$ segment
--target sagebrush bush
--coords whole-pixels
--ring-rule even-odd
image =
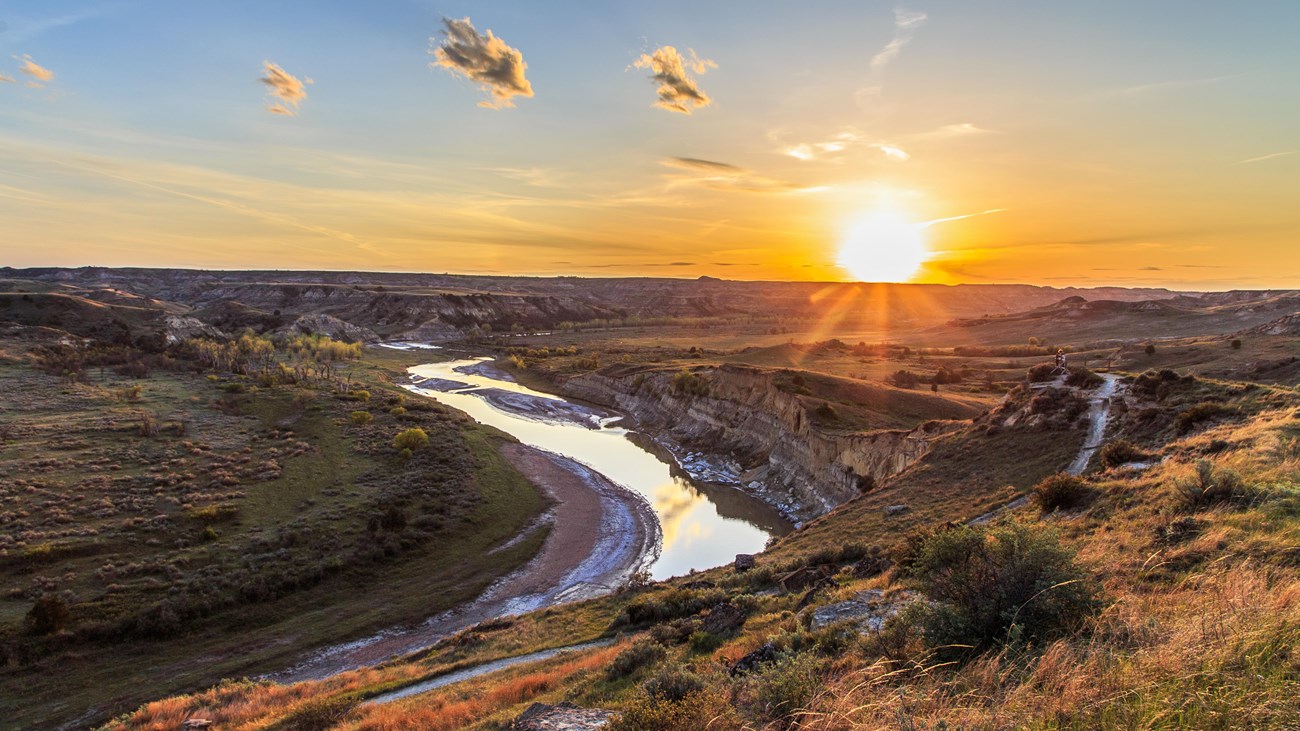
[[[422,428],[414,427],[403,431],[395,436],[392,443],[393,447],[404,453],[408,451],[412,451],[426,446],[429,442],[429,436]]]
[[[1185,509],[1194,510],[1225,502],[1244,502],[1250,500],[1251,492],[1240,476],[1231,470],[1216,468],[1214,464],[1207,460],[1202,460],[1197,463],[1194,475],[1174,480],[1175,492],[1181,505]]]
[[[608,679],[613,680],[629,676],[643,668],[656,664],[666,658],[666,652],[660,645],[650,641],[643,641],[635,644],[625,649],[618,654],[607,668],[606,675]]]
[[[1028,370],[1027,377],[1030,382],[1043,382],[1051,380],[1055,371],[1055,365],[1044,363],[1033,366]]]
[[[681,589],[673,589],[665,592],[654,592],[638,598],[628,603],[616,621],[616,625],[655,623],[695,615],[704,609],[715,605],[727,598],[726,592],[718,589],[693,590]]]
[[[1045,513],[1054,511],[1058,509],[1072,507],[1084,501],[1090,493],[1090,488],[1084,480],[1077,476],[1065,473],[1058,473],[1045,478],[1034,485],[1031,489],[1033,500]]]
[[[371,423],[373,420],[373,416],[370,412],[358,410],[359,411],[352,411],[349,416],[350,422],[354,425],[362,426]]]
[[[607,726],[608,731],[700,731],[713,728],[737,728],[736,715],[724,692],[720,690],[708,690],[690,694],[678,702],[649,695],[641,695],[626,705],[619,716]]]
[[[1185,434],[1189,432],[1201,423],[1226,415],[1236,413],[1236,409],[1217,402],[1205,401],[1196,404],[1178,413],[1174,422],[1175,428],[1179,434]]]
[[[807,654],[781,659],[746,677],[742,694],[749,702],[751,714],[759,719],[774,722],[778,728],[788,728],[802,710],[808,706],[822,688],[824,681],[823,661]]]
[[[1149,459],[1151,455],[1142,450],[1131,442],[1126,440],[1114,440],[1103,446],[1099,453],[1100,462],[1106,469],[1115,468],[1127,463],[1143,461]]]
[[[1089,389],[1100,385],[1105,381],[1102,377],[1089,369],[1080,367],[1070,368],[1068,375],[1065,380],[1065,384],[1073,387]]]
[[[928,610],[924,622],[925,640],[942,655],[966,656],[1003,642],[1016,643],[1048,639],[1074,629],[1099,607],[1093,581],[1075,564],[1073,552],[1062,546],[1054,532],[1041,528],[1017,524],[1002,526],[963,526],[935,533],[925,540],[912,571],[924,593],[939,603]]]
[[[648,680],[643,686],[648,696],[652,698],[676,702],[680,702],[690,695],[703,691],[706,686],[704,679],[692,672],[680,668],[670,667],[661,671]]]

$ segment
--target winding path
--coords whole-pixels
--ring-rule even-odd
[[[1089,397],[1089,409],[1087,414],[1089,425],[1085,440],[1075,458],[1065,470],[1066,474],[1079,475],[1086,470],[1096,452],[1103,445],[1105,433],[1110,421],[1112,401],[1118,390],[1120,377],[1114,374],[1098,374],[1104,381]],[[1006,510],[1014,510],[1027,504],[1031,496],[1025,495],[1011,502],[968,521],[968,525],[984,524]],[[1063,384],[1064,377],[1037,387],[1059,386]]]

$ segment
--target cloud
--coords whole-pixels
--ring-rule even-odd
[[[701,90],[688,71],[703,75],[709,69],[718,67],[713,61],[699,58],[693,49],[688,49],[689,58],[682,56],[674,46],[663,46],[648,54],[642,54],[632,65],[637,68],[651,70],[651,79],[660,84],[657,90],[659,100],[653,105],[670,111],[689,115],[695,110],[709,105],[712,99]]]
[[[1300,153],[1300,150],[1291,150],[1263,155],[1242,160],[1235,164],[1246,164],[1268,160]]]
[[[948,124],[931,131],[913,135],[913,139],[944,139],[992,133],[994,131],[978,127],[972,123]]]
[[[889,159],[900,161],[907,161],[911,155],[901,148],[896,146],[885,144],[875,144],[874,147],[882,152]]]
[[[894,36],[886,46],[871,59],[871,67],[874,72],[879,73],[895,59],[906,45],[911,41],[916,31],[926,20],[928,16],[924,13],[909,11],[900,8],[895,10]]]
[[[312,79],[301,80],[285,71],[277,65],[268,61],[264,61],[264,76],[258,79],[268,87],[268,93],[277,100],[268,105],[267,110],[273,114],[288,116],[296,116],[299,105],[307,96],[305,85],[313,83]]]
[[[809,161],[822,156],[840,152],[857,143],[861,140],[861,136],[856,132],[851,130],[846,130],[837,134],[828,140],[822,142],[800,143],[785,147],[782,153],[800,160]]]
[[[492,100],[479,102],[479,106],[496,109],[514,106],[513,97],[521,96],[530,98],[534,96],[531,84],[525,77],[527,66],[519,50],[511,47],[488,30],[486,35],[479,34],[467,17],[459,20],[443,18],[444,36],[440,43],[436,37],[430,39],[431,53],[437,59],[429,66],[445,68],[480,84],[481,88],[490,94]]]
[[[0,83],[16,83],[16,79],[1,72],[0,73]]]
[[[55,76],[54,72],[38,64],[28,55],[25,54],[20,57],[16,56],[14,58],[22,62],[19,71],[23,74],[34,78],[25,85],[31,88],[40,88],[46,83],[50,82]]]
[[[673,176],[671,185],[690,184],[716,190],[765,193],[812,192],[819,189],[802,186],[791,182],[764,176],[742,167],[698,158],[673,157],[660,160],[662,165],[685,171],[691,174]]]

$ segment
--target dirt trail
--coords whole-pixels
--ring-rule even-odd
[[[521,444],[509,444],[501,449],[507,459],[557,502],[544,519],[553,526],[538,555],[523,567],[495,583],[475,601],[433,617],[418,626],[392,628],[364,639],[328,648],[287,670],[269,677],[285,683],[321,678],[423,649],[460,630],[489,619],[523,613],[562,602],[584,599],[610,592],[633,573],[650,565],[657,558],[661,537],[659,522],[651,507],[640,496],[613,483],[596,472],[568,458]]]
[[[604,647],[612,645],[616,640],[611,638],[535,652],[529,654],[495,660],[445,674],[391,691],[367,700],[363,705],[378,705],[388,703],[512,667],[546,660],[565,654]]]
[[[1089,423],[1088,432],[1083,445],[1065,472],[1072,475],[1080,475],[1086,470],[1093,456],[1103,443],[1105,433],[1110,421],[1112,400],[1118,390],[1119,376],[1112,374],[1097,374],[1103,379],[1103,383],[1089,395],[1089,409],[1087,415]],[[969,525],[986,523],[1004,511],[1018,508],[1027,504],[1030,498],[1027,494],[1009,503],[968,521]],[[1059,386],[1063,384],[1064,377],[1045,385]]]

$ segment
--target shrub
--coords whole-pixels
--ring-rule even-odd
[[[1058,473],[1043,479],[1031,488],[1033,500],[1045,513],[1054,511],[1061,508],[1068,508],[1076,505],[1083,501],[1089,493],[1089,488],[1086,482],[1077,476],[1064,473]]]
[[[1092,583],[1075,564],[1073,554],[1060,544],[1054,532],[1022,525],[994,526],[962,526],[934,534],[924,541],[912,572],[925,592],[940,604],[928,610],[924,622],[925,639],[942,654],[959,654],[986,649],[1001,641],[1017,642],[1046,639],[1072,629],[1098,607]]]
[[[353,425],[362,426],[369,424],[373,421],[373,416],[370,412],[357,410],[359,411],[352,411],[349,416],[350,421]]]
[[[1126,440],[1116,440],[1107,443],[1100,451],[1099,458],[1102,465],[1107,468],[1115,468],[1127,463],[1142,461],[1148,459],[1152,456],[1145,452],[1132,443]]]
[[[287,731],[325,731],[336,727],[360,701],[354,694],[346,693],[341,695],[312,698],[301,704],[275,727]]]
[[[1202,460],[1197,463],[1194,476],[1174,480],[1176,494],[1185,509],[1194,510],[1223,502],[1242,502],[1249,499],[1250,491],[1238,474],[1230,470],[1216,468],[1213,463],[1207,460]]]
[[[69,627],[72,622],[71,613],[66,603],[56,595],[50,594],[43,594],[25,616],[25,622],[28,629],[34,635],[47,635],[56,633]]]
[[[645,667],[653,665],[663,660],[666,656],[666,652],[660,645],[653,642],[642,641],[635,644],[620,652],[614,659],[606,670],[606,675],[609,680],[615,680],[631,675]]]
[[[394,448],[404,452],[408,450],[412,452],[427,445],[429,442],[428,434],[421,428],[415,427],[403,431],[395,436],[392,443]]]
[[[624,708],[620,716],[607,726],[608,731],[699,731],[712,728],[740,728],[734,710],[721,690],[710,690],[690,694],[680,701],[672,701],[647,695],[643,695],[635,699]]]
[[[1055,366],[1051,364],[1038,364],[1030,368],[1026,376],[1030,382],[1043,382],[1051,380],[1055,371]]]
[[[919,384],[921,379],[916,374],[906,370],[899,370],[890,376],[888,379],[891,384],[898,388],[913,389]]]
[[[654,592],[627,603],[615,624],[631,624],[658,623],[668,620],[691,616],[726,599],[725,592],[715,589],[698,591],[683,589],[673,589],[666,591]]]
[[[1086,368],[1078,367],[1070,369],[1065,381],[1066,385],[1079,388],[1091,389],[1100,385],[1104,382],[1103,378],[1094,372]]]
[[[1232,349],[1237,350],[1241,349],[1242,345],[1242,341],[1238,338],[1235,338],[1230,341],[1230,345]]]
[[[406,414],[408,411],[405,407],[397,406],[392,408],[388,412],[389,414],[396,417],[400,417]]]
[[[1151,356],[1155,354],[1156,350],[1155,346],[1152,344],[1147,344],[1144,349],[1145,355]]]
[[[821,419],[829,421],[838,419],[838,413],[834,407],[827,402],[824,402],[814,410],[815,415]]]
[[[1202,422],[1210,420],[1224,415],[1236,413],[1236,409],[1217,402],[1205,401],[1196,404],[1180,412],[1175,418],[1174,424],[1178,434],[1185,434],[1189,432]]]
[[[767,720],[778,722],[784,728],[801,710],[807,707],[821,689],[823,682],[820,660],[806,655],[785,658],[764,667],[758,672],[748,677],[745,684],[750,694],[756,715]]]
[[[701,376],[683,368],[672,378],[672,387],[675,393],[693,396],[707,396],[709,392],[708,382]]]
[[[699,653],[710,652],[723,644],[723,638],[709,632],[699,630],[691,634],[688,638],[688,643],[693,651]]]
[[[141,411],[138,415],[138,422],[137,426],[139,435],[143,437],[153,437],[158,435],[161,427],[155,415],[147,411]]]
[[[665,669],[646,682],[643,687],[647,694],[651,698],[677,702],[684,700],[687,696],[703,691],[705,687],[705,682],[699,675],[684,669],[674,667]]]

